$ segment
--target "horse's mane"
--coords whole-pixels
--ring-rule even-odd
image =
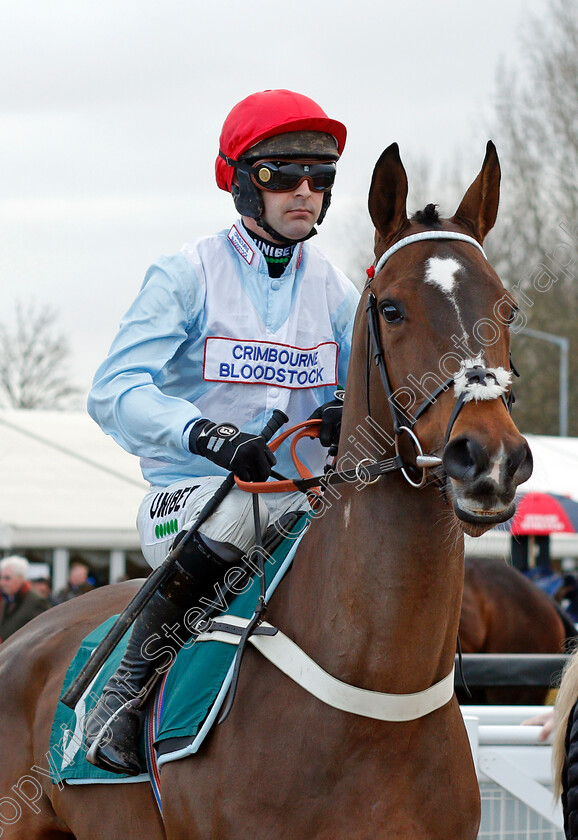
[[[441,223],[437,209],[437,205],[429,203],[423,210],[416,211],[412,216],[412,220],[429,226],[435,225]]]

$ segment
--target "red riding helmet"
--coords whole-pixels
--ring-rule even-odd
[[[233,108],[224,122],[220,138],[220,152],[227,158],[236,161],[253,146],[263,140],[281,134],[298,131],[310,131],[323,132],[334,136],[337,142],[337,151],[341,156],[346,140],[346,127],[341,123],[329,118],[321,108],[311,99],[301,94],[282,89],[280,90],[268,90],[250,95]],[[216,178],[219,188],[230,192],[234,174],[234,170],[220,154],[216,161]]]
[[[285,239],[266,224],[262,218],[264,207],[260,191],[251,181],[250,176],[235,165],[242,159],[276,157],[284,158],[301,157],[337,160],[343,150],[346,139],[346,127],[341,123],[329,118],[313,100],[303,95],[286,90],[267,90],[249,96],[234,107],[226,119],[221,132],[219,154],[216,161],[216,178],[219,188],[231,192],[238,212],[242,215],[255,218],[260,226],[280,239]],[[324,193],[323,205],[317,223],[321,223],[331,200],[331,190]],[[238,183],[232,184],[237,168]]]

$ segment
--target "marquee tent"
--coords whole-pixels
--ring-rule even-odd
[[[0,410],[0,553],[24,552],[41,548],[52,553],[54,587],[66,583],[68,557],[76,550],[97,550],[110,553],[111,579],[123,576],[125,552],[139,552],[139,544],[135,523],[136,513],[147,486],[140,473],[138,458],[127,453],[100,429],[85,412],[69,412]],[[578,499],[578,439],[528,435],[534,457],[534,474],[522,489],[548,491]],[[493,531],[476,540],[467,538],[466,549],[470,553],[508,556],[510,535]],[[565,534],[552,536],[552,557],[578,556],[578,536]]]
[[[23,410],[2,410],[0,416],[0,551],[4,554],[42,549],[52,552],[54,588],[58,589],[66,583],[70,552],[94,549],[109,552],[116,579],[124,574],[124,552],[140,550],[135,524],[136,512],[147,487],[140,473],[138,459],[126,452],[101,430],[85,412],[62,412]]]

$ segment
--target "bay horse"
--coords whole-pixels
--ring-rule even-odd
[[[472,556],[466,558],[464,584],[459,629],[459,637],[463,653],[560,654],[566,652],[567,643],[577,637],[576,628],[555,600],[517,569],[509,565],[502,559]],[[543,705],[547,698],[549,687],[514,686],[470,687],[471,697],[467,697],[463,689],[457,689],[459,703],[510,705]]]
[[[516,305],[488,263],[481,246],[497,215],[500,171],[496,148],[489,142],[483,165],[452,218],[440,219],[432,204],[409,219],[406,212],[407,178],[396,143],[386,148],[374,168],[368,206],[375,228],[375,265],[357,312],[336,468],[351,478],[328,492],[268,610],[268,618],[335,679],[365,690],[364,697],[394,696],[401,719],[378,719],[323,703],[252,650],[245,655],[235,703],[225,723],[212,731],[198,755],[163,765],[161,774],[164,826],[156,810],[151,788],[144,784],[72,786],[51,784],[44,773],[51,721],[68,664],[88,630],[124,607],[135,588],[129,583],[102,589],[48,612],[0,648],[0,734],[1,740],[0,795],[15,799],[19,786],[34,802],[7,824],[11,803],[0,803],[6,837],[21,840],[107,840],[111,837],[177,840],[386,840],[475,840],[480,816],[479,791],[464,724],[453,689],[453,670],[464,570],[463,534],[478,535],[514,514],[516,487],[532,474],[531,453],[509,414],[509,327]],[[403,714],[418,703],[420,714]],[[424,698],[438,697],[430,709]]]

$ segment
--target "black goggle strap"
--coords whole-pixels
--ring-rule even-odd
[[[227,165],[233,167],[233,168],[237,167],[238,163],[238,162],[231,158],[230,158],[221,151],[223,150],[219,150],[219,156],[225,161]]]

